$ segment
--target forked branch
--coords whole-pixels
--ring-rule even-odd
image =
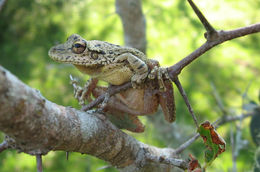
[[[211,25],[206,18],[199,9],[194,3],[192,0],[188,0],[189,3],[193,10],[196,14],[200,20],[204,27],[208,33],[209,34],[213,34],[217,32]]]
[[[228,115],[230,116],[223,116],[217,120],[213,123],[216,129],[221,126],[228,123],[240,120],[243,120],[254,115],[254,113],[250,112],[251,113],[241,114],[243,115],[232,116]],[[178,154],[179,154],[183,151],[188,147],[195,141],[199,138],[199,133],[197,133],[181,145],[176,149],[175,148],[175,153]]]
[[[260,23],[228,31],[216,31],[210,24],[207,20],[191,0],[188,0],[197,15],[207,31],[206,40],[207,38],[206,42],[190,54],[175,64],[169,67],[168,66],[169,77],[174,81],[185,67],[212,48],[229,40],[231,40],[240,37],[260,32]],[[105,96],[103,94],[94,101],[87,105],[82,108],[82,110],[86,111],[96,106],[103,101]],[[126,83],[126,84],[120,86],[114,87],[111,91],[111,95],[113,95],[123,90],[125,90],[132,87],[130,83]]]

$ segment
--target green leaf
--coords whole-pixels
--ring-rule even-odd
[[[211,164],[216,158],[218,155],[225,151],[225,146],[226,144],[223,138],[219,136],[219,135],[215,130],[213,126],[211,125],[209,121],[205,121],[207,122],[202,123],[199,128],[198,131],[201,136],[203,139],[204,143],[207,148],[207,149],[205,152],[205,168]]]

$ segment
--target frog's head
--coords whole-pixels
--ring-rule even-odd
[[[72,34],[72,35],[68,37],[67,41],[65,43],[54,46],[49,50],[48,54],[53,60],[64,63],[68,63],[76,65],[87,65],[91,64],[91,60],[89,57],[89,55],[87,45],[87,41],[77,34]]]

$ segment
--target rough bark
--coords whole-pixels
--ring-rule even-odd
[[[33,155],[46,154],[50,151],[62,150],[72,152],[78,152],[92,155],[110,163],[115,167],[122,171],[164,171],[174,165],[178,166],[183,169],[187,168],[187,162],[174,158],[175,154],[173,149],[162,149],[147,145],[140,142],[115,127],[104,115],[95,113],[94,111],[83,112],[75,109],[58,105],[49,101],[42,96],[40,92],[24,84],[0,65],[0,130],[9,136],[6,140],[8,147]],[[166,162],[166,160],[171,162]]]
[[[136,48],[140,50],[145,53],[146,51],[146,23],[145,18],[142,11],[142,7],[141,0],[116,0],[116,11],[120,17],[123,25],[124,33],[124,41],[126,46],[128,46]]]

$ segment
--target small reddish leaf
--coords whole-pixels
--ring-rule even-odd
[[[190,159],[189,164],[188,171],[190,172],[194,172],[194,170],[198,170],[200,169],[200,165],[197,159],[195,159],[195,157],[190,154],[189,155],[189,156],[191,160]],[[198,172],[200,171],[196,171]]]
[[[205,146],[206,144],[207,149],[205,152],[205,160],[206,164],[204,168],[205,168],[213,162],[218,155],[225,151],[225,146],[226,144],[224,140],[216,131],[213,126],[214,125],[211,125],[209,121],[205,121],[205,122],[201,124],[198,130],[199,133],[203,139]]]

